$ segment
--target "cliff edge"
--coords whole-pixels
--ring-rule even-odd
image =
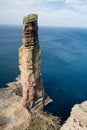
[[[70,116],[60,130],[87,130],[87,101],[84,102],[80,104],[76,104],[72,109],[71,114]]]

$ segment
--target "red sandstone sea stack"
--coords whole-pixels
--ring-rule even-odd
[[[38,16],[36,14],[32,14],[25,17],[24,16],[23,23],[23,45],[20,47],[19,52],[19,66],[21,73],[21,83],[23,91],[23,96],[22,105],[32,110],[36,109],[35,110],[39,109],[39,110],[43,109],[44,105],[50,102],[49,98],[47,96],[44,91],[43,84],[41,77],[40,66],[40,48],[38,38]]]
[[[19,75],[15,82],[12,82],[8,84],[9,87],[1,89],[0,90],[0,130],[42,130],[44,127],[44,130],[50,129],[51,130],[59,130],[60,126],[59,122],[59,118],[55,117],[50,114],[43,112],[43,107],[47,104],[52,101],[47,95],[44,90],[43,85],[42,78],[41,80],[40,63],[40,50],[38,38],[38,32],[37,15],[35,14],[31,14],[33,15],[29,15],[23,19],[23,45],[20,47],[19,52],[19,65],[21,73],[21,80]],[[22,89],[22,94],[21,92]]]

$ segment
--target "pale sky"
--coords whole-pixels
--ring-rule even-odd
[[[66,26],[73,27],[86,27],[87,29],[87,0],[0,0],[0,24],[19,25],[21,25],[23,17],[31,13],[35,13],[38,14],[39,20],[39,25],[42,26],[63,26],[68,27]]]

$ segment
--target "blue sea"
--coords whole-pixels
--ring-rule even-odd
[[[53,102],[48,105],[44,108],[45,110],[61,117],[63,121],[65,121],[69,115],[72,107],[73,107],[73,105],[77,103],[81,103],[82,101],[87,100],[87,29],[79,28],[66,28],[46,27],[39,27],[39,39],[41,51],[41,68],[42,76],[44,83],[44,87],[49,96],[53,99]],[[14,79],[19,75],[18,60],[18,48],[21,46],[22,42],[22,26],[0,26],[0,87],[6,87],[6,83],[16,80]]]

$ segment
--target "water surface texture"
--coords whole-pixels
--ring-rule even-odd
[[[68,117],[72,106],[76,103],[80,103],[85,100],[87,100],[87,29],[83,29],[79,28],[78,29],[74,28],[62,28],[44,27],[40,27],[39,30],[39,38],[41,50],[42,51],[41,56],[41,68],[44,85],[45,89],[48,94],[54,101],[54,102],[48,105],[45,109],[46,110],[56,115],[60,116],[64,121]],[[9,82],[14,81],[17,76],[18,74],[19,76],[18,59],[18,49],[22,43],[22,27],[20,26],[0,26],[0,87],[5,87],[5,84]]]

